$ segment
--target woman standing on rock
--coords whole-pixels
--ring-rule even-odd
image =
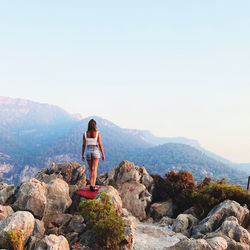
[[[95,191],[95,185],[97,174],[97,169],[100,157],[100,153],[99,148],[100,148],[102,155],[102,159],[104,162],[105,158],[105,157],[102,144],[101,141],[100,133],[97,131],[96,122],[94,119],[91,119],[88,124],[88,129],[83,135],[82,156],[82,160],[84,161],[85,160],[84,155],[85,149],[87,145],[86,155],[86,159],[88,163],[89,167],[89,171],[90,189],[91,191]]]

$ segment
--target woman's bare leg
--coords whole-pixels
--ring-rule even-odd
[[[93,158],[92,167],[92,182],[93,186],[95,186],[97,174],[97,169],[99,161],[99,158],[95,158],[94,160]]]
[[[93,186],[92,180],[93,178],[92,179],[93,173],[93,169],[92,164],[93,166],[93,160],[87,160],[89,167],[89,176],[90,186]]]

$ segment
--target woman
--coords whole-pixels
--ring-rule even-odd
[[[87,145],[86,155],[86,159],[88,163],[89,167],[89,171],[90,189],[91,191],[95,191],[95,185],[97,174],[97,169],[100,157],[100,153],[99,148],[100,148],[102,155],[102,159],[104,162],[105,158],[105,157],[102,144],[101,141],[100,133],[97,131],[96,122],[94,119],[91,119],[88,124],[88,129],[83,135],[82,156],[82,160],[84,161],[85,160],[84,155],[85,149]]]

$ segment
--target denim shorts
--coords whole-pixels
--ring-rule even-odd
[[[86,160],[99,159],[100,157],[100,152],[98,147],[96,146],[89,146],[87,147],[86,156]]]

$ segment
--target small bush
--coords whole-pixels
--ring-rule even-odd
[[[82,216],[87,219],[87,226],[93,230],[98,246],[103,247],[109,249],[119,249],[119,244],[124,238],[125,229],[124,228],[124,222],[121,216],[117,214],[117,212],[114,208],[111,202],[111,197],[104,192],[100,194],[101,203],[97,200],[88,200],[80,202],[80,211]]]
[[[8,231],[5,238],[5,242],[8,250],[23,250],[23,233],[20,231],[14,229],[9,231]]]
[[[194,191],[192,195],[193,204],[204,211],[204,215],[206,215],[214,206],[227,199],[233,200],[241,204],[242,205],[246,204],[250,210],[250,195],[247,190],[244,190],[241,186],[237,185],[226,184],[225,181],[218,181],[213,183],[212,183]]]

